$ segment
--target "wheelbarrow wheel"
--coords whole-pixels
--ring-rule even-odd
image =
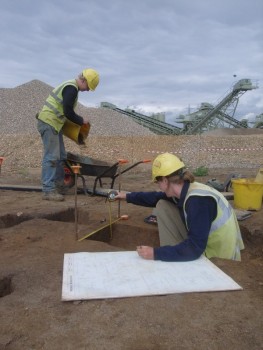
[[[64,186],[67,188],[72,188],[75,184],[75,178],[74,173],[73,175],[71,171],[68,167],[64,167]]]

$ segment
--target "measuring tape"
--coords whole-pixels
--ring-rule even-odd
[[[112,221],[112,211],[111,204],[114,200],[115,202],[115,197],[118,193],[117,191],[113,190],[108,193],[108,201],[109,219],[109,224],[106,224],[96,230],[95,230],[91,232],[79,239],[78,240],[79,242],[91,236],[96,233],[105,228],[110,227],[110,238],[111,240],[113,236],[112,231],[112,225],[117,222],[121,220],[126,220],[129,218],[128,215],[122,215],[115,220]]]

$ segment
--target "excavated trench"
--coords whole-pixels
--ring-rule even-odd
[[[84,227],[86,232],[97,231],[85,239],[104,242],[109,244],[126,250],[133,249],[138,245],[142,245],[159,246],[159,240],[157,226],[148,225],[148,227],[133,226],[124,221],[121,220],[114,224],[110,227],[108,223],[101,220],[100,213],[90,215],[89,213],[80,211],[78,213],[78,225]],[[75,222],[75,211],[74,207],[70,207],[61,210],[43,211],[31,213],[11,213],[0,216],[0,230],[12,227],[18,225],[23,222],[35,219],[44,219],[58,222],[71,223]],[[241,233],[246,246],[247,247],[253,245],[262,246],[262,232],[252,232],[246,227],[240,224]]]
[[[84,224],[87,231],[93,234],[85,239],[100,241],[126,250],[133,249],[138,245],[150,245],[155,246],[159,245],[158,231],[156,226],[143,227],[129,225],[126,221],[121,220],[114,224],[110,227],[109,223],[102,221],[99,213],[95,214],[93,212],[92,217],[86,212],[78,211],[78,223],[79,227],[83,227]],[[0,216],[0,229],[6,229],[20,224],[20,223],[35,219],[44,219],[58,222],[75,223],[75,208],[65,208],[67,209],[56,211],[57,212],[52,211],[28,213],[11,213]],[[92,233],[92,232],[99,230],[98,232]]]
[[[65,210],[54,212],[49,212],[27,213],[23,213],[21,212],[5,214],[0,217],[0,229],[12,227],[26,221],[38,218],[41,218],[56,221],[70,222],[74,221],[74,208],[68,208]]]
[[[11,276],[7,276],[5,277],[0,279],[0,298],[8,295],[12,293],[13,291],[12,281],[12,277]]]

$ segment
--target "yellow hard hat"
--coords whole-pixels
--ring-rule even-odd
[[[98,72],[93,69],[89,68],[88,69],[84,69],[82,72],[83,75],[86,80],[90,90],[94,91],[99,83],[99,76]]]
[[[152,180],[155,181],[157,177],[162,176],[168,176],[181,169],[185,167],[185,164],[176,156],[172,154],[168,153],[163,153],[155,158],[152,165]]]

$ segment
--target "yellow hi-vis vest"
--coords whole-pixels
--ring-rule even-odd
[[[184,202],[184,212],[186,220],[186,227],[187,225],[187,215],[185,209],[185,204],[190,196],[208,196],[214,198],[217,204],[217,215],[215,219],[212,223],[208,238],[207,246],[204,253],[206,257],[210,258],[213,257],[236,260],[241,261],[240,250],[244,249],[244,246],[238,222],[234,211],[229,203],[221,193],[214,189],[206,185],[196,182],[190,184],[189,189]]]
[[[62,128],[66,120],[66,116],[64,116],[63,107],[63,99],[62,92],[64,88],[69,85],[75,86],[78,91],[78,86],[75,79],[74,80],[70,80],[63,83],[57,87],[51,92],[46,101],[41,111],[38,116],[38,120],[39,119],[48,124],[52,126],[58,133]],[[74,103],[74,107],[76,106],[78,98],[77,97]]]

